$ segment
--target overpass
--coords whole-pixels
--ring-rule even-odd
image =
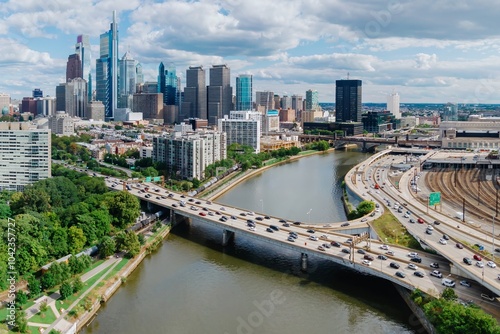
[[[311,231],[312,226],[306,226],[299,222],[287,222],[283,219],[250,212],[244,209],[226,206],[172,192],[155,185],[129,183],[129,192],[141,200],[151,203],[159,207],[170,216],[171,221],[174,225],[179,217],[185,217],[199,224],[216,227],[222,229],[222,244],[226,244],[233,238],[238,235],[300,253],[303,269],[307,270],[307,260],[311,256],[331,261],[359,272],[383,278],[410,290],[417,288],[437,297],[443,288],[440,280],[432,279],[427,274],[422,278],[413,275],[413,271],[407,268],[410,261],[408,254],[412,250],[402,247],[390,246],[391,254],[387,246],[376,240],[370,239],[369,235],[353,236],[341,233],[332,232],[322,228],[321,231]],[[433,262],[441,262],[442,266],[446,266],[439,257],[429,254],[421,254],[422,263],[417,266],[428,266]],[[407,277],[401,278],[395,275],[397,270],[390,267],[391,262],[397,263],[401,267],[399,271],[405,273]],[[110,177],[106,182],[109,188],[122,190],[120,186],[112,186],[113,181]],[[288,234],[293,231],[298,237],[291,242]],[[247,224],[248,219],[253,221],[255,228],[250,228]],[[327,247],[321,245],[326,244],[330,245],[336,241],[340,247],[331,246]],[[365,255],[371,255],[373,260],[365,262]],[[386,259],[379,259],[378,255],[383,255]],[[186,203],[181,207],[181,201]],[[275,231],[269,226],[275,226]]]

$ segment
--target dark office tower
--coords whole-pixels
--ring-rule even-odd
[[[82,78],[83,75],[82,70],[82,64],[80,58],[78,54],[73,54],[68,57],[68,58],[66,70],[66,82],[68,82],[73,79],[76,78]]]
[[[252,83],[252,75],[239,75],[236,79],[236,104],[235,109],[240,111],[253,110],[252,96],[253,98]]]
[[[232,108],[232,88],[230,85],[230,69],[225,65],[213,65],[210,71],[210,83],[208,87],[208,120],[210,125],[214,125],[217,124],[218,120],[224,117],[224,115],[229,115]]]
[[[335,103],[336,113],[336,122],[346,122],[350,121],[355,122],[361,122],[362,104],[362,80],[336,80],[336,99]]]
[[[114,110],[117,108],[118,96],[118,30],[116,20],[116,11],[113,11],[113,21],[110,26],[110,30],[100,35],[100,57],[96,61],[96,98],[98,101],[102,101],[105,107],[105,116],[106,120],[114,120]]]
[[[201,66],[196,67],[189,67],[186,73],[186,86],[184,90],[184,96],[181,108],[180,119],[193,118],[207,119],[207,100],[206,85],[205,72]]]
[[[167,105],[177,105],[178,100],[177,87],[178,87],[177,83],[177,79],[175,67],[170,66],[167,70],[162,62],[159,66],[158,77],[158,92],[163,94],[163,103]]]
[[[42,98],[43,96],[43,91],[41,89],[37,88],[35,88],[32,92],[33,98]]]

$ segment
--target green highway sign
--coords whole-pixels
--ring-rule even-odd
[[[151,177],[148,176],[148,178],[147,176],[145,181],[147,182],[151,182]]]
[[[159,177],[154,177],[153,180],[155,182],[157,182],[161,180],[161,177],[157,176]]]
[[[432,206],[436,205],[441,203],[441,193],[439,192],[432,192],[434,193],[430,193],[429,198],[429,205]]]

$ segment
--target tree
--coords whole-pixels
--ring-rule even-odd
[[[66,281],[62,283],[60,288],[59,290],[60,296],[61,294],[61,299],[63,299],[63,300],[67,298],[73,294],[73,288],[70,282]]]
[[[442,298],[449,301],[453,301],[457,300],[458,297],[455,292],[454,289],[447,287],[446,287],[441,294],[441,298]]]
[[[102,241],[100,246],[99,249],[101,258],[105,258],[115,253],[116,249],[116,244],[114,239],[108,236],[107,236],[102,239]]]
[[[124,242],[123,245],[123,249],[128,252],[128,254],[132,257],[136,256],[140,251],[140,243],[137,236],[134,232],[127,232],[125,236]]]
[[[28,285],[30,296],[30,298],[35,298],[39,296],[41,292],[41,290],[40,285],[41,285],[40,281],[36,279],[33,275],[30,275],[29,279],[28,277]]]
[[[139,216],[140,212],[139,202],[137,198],[131,194],[125,191],[120,191],[107,194],[108,196],[106,202],[108,206],[110,216],[113,217],[113,225],[114,225],[120,228],[124,228],[133,221]]]
[[[145,238],[146,237],[142,234],[140,234],[139,233],[138,238],[140,245],[144,245],[146,241]]]
[[[15,302],[19,309],[22,305],[23,305],[28,301],[28,297],[27,294],[22,291],[17,291],[16,293]]]
[[[26,315],[24,311],[18,309],[15,314],[15,326],[17,330],[18,331],[22,333],[27,333],[28,331],[28,323],[26,317]]]
[[[374,203],[371,201],[363,201],[358,205],[357,209],[358,213],[359,216],[363,216],[373,211],[375,207]]]
[[[55,227],[52,234],[51,241],[51,246],[50,244],[52,254],[59,258],[60,257],[65,256],[68,252],[68,236],[66,230],[66,229],[59,227]]]
[[[82,281],[80,277],[81,276],[78,276],[74,278],[72,282],[73,292],[74,293],[75,293],[81,290],[83,287],[84,286]]]
[[[40,281],[43,289],[46,290],[51,288],[55,286],[56,284],[53,273],[52,273],[49,271],[42,276]]]
[[[75,226],[71,226],[68,230],[68,235],[69,251],[73,254],[80,252],[83,248],[86,242],[86,238],[83,233],[82,229],[79,228]]]

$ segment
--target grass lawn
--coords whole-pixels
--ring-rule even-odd
[[[307,151],[303,151],[299,152],[298,156],[299,155],[303,155],[310,154],[318,151],[314,150],[305,150]]]
[[[8,314],[8,310],[6,307],[2,307],[1,309],[0,307],[0,322],[5,320],[6,318],[7,312]],[[33,305],[34,305],[34,302],[31,300],[30,300],[22,306],[23,308],[24,311]]]
[[[118,273],[130,260],[130,259],[123,258],[113,269],[104,279],[105,280],[106,280],[112,277]]]
[[[44,312],[40,312],[28,319],[29,322],[42,323],[47,324],[51,324],[56,321],[56,317],[54,313],[50,307],[47,307],[47,310]]]
[[[404,226],[396,219],[392,213],[385,211],[382,216],[377,219],[373,221],[372,225],[382,242],[386,242],[389,244],[395,244],[406,247],[418,250],[422,250],[421,246],[415,238],[409,234]]]
[[[66,310],[76,299],[80,297],[82,293],[83,293],[93,284],[101,277],[102,277],[109,267],[106,268],[106,269],[99,273],[94,276],[85,282],[84,282],[82,290],[81,290],[77,293],[72,295],[66,299],[64,300],[58,300],[56,303],[58,309],[63,308]]]

